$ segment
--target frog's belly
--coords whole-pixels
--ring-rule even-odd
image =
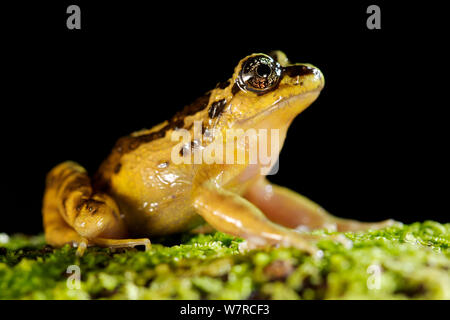
[[[129,232],[129,236],[138,237],[146,237],[167,235],[186,231],[191,229],[196,226],[200,225],[204,220],[194,211],[192,207],[186,205],[187,199],[178,199],[169,204],[154,202],[139,208],[134,207],[122,201],[118,201],[120,208],[123,213]]]

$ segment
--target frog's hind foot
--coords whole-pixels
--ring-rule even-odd
[[[271,220],[286,227],[300,230],[317,229],[326,229],[330,231],[337,231],[341,232],[354,231],[362,231],[370,229],[379,229],[391,226],[400,223],[391,219],[379,222],[363,222],[355,220],[339,218],[332,215],[326,211],[317,204],[305,197],[293,191],[283,187],[272,184],[266,179],[262,178],[248,189],[245,195],[245,198],[262,210],[267,217]]]
[[[48,175],[42,210],[43,214],[46,241],[51,245],[59,247],[67,243],[76,244],[78,254],[82,254],[88,245],[96,245],[110,247],[132,247],[138,245],[143,245],[149,248],[151,242],[147,239],[124,239],[127,235],[126,226],[120,214],[120,210],[113,198],[103,192],[99,192],[92,187],[90,178],[84,168],[73,162],[67,161],[53,168]]]
[[[146,238],[136,239],[108,239],[104,238],[88,239],[83,238],[80,242],[74,242],[74,244],[77,248],[76,255],[80,257],[83,256],[86,251],[88,246],[96,246],[108,248],[133,248],[137,246],[145,246],[145,251],[149,251],[151,248],[151,244],[150,240]]]
[[[369,230],[369,229],[373,230],[386,228],[395,225],[401,225],[401,222],[396,221],[392,219],[388,219],[383,221],[377,222],[364,222],[350,219],[334,218],[334,222],[338,231],[343,232],[353,232]]]
[[[112,239],[100,238],[97,238],[89,240],[89,243],[102,247],[113,248],[132,248],[138,246],[143,246],[145,247],[145,251],[149,251],[151,248],[151,242],[148,238],[132,239]]]

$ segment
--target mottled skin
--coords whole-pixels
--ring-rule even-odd
[[[229,81],[222,83],[169,120],[150,129],[137,132],[120,139],[91,181],[84,169],[73,162],[65,162],[54,168],[48,175],[43,207],[44,223],[47,242],[58,247],[68,242],[79,246],[80,254],[87,245],[114,247],[141,245],[151,246],[148,237],[187,231],[206,222],[215,229],[246,238],[251,245],[262,246],[271,244],[293,246],[315,254],[314,238],[290,229],[301,226],[312,228],[336,228],[340,230],[355,230],[383,227],[393,222],[367,223],[336,218],[311,201],[292,191],[272,184],[261,175],[258,164],[231,164],[174,164],[173,159],[173,150],[177,150],[181,157],[190,157],[189,151],[178,151],[180,143],[171,139],[172,132],[181,128],[187,129],[194,135],[193,121],[198,120],[203,122],[203,133],[218,130],[226,137],[225,130],[231,128],[252,129],[278,129],[280,133],[278,142],[281,150],[288,128],[293,119],[316,99],[324,85],[323,74],[312,65],[290,64],[285,55],[279,51],[272,54],[270,67],[281,71],[275,82],[263,87],[263,91],[253,92],[252,86],[242,81],[241,70],[247,61],[264,56],[258,53],[242,59],[236,67],[233,75]],[[187,149],[205,147],[215,138],[203,139],[201,147],[193,141]],[[264,81],[264,69],[260,70],[253,79]]]

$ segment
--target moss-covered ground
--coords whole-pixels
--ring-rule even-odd
[[[75,255],[75,249],[68,246],[58,249],[47,246],[42,235],[31,237],[0,234],[0,299],[450,299],[450,225],[428,221],[404,226],[394,226],[383,230],[344,234],[354,243],[351,249],[326,238],[317,244],[323,251],[323,258],[312,257],[292,248],[269,248],[242,252],[242,240],[220,233],[204,235],[186,235],[159,240],[148,253],[137,249],[119,250],[89,248],[86,254],[80,258]],[[80,282],[75,281],[79,270]],[[314,234],[326,234],[323,230]]]

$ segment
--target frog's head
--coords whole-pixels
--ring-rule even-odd
[[[275,163],[277,154],[281,149],[289,126],[295,117],[315,101],[324,85],[324,79],[320,70],[309,64],[291,64],[284,53],[277,51],[269,55],[263,54],[253,54],[242,59],[236,67],[232,78],[228,81],[220,84],[210,92],[207,114],[202,113],[207,119],[205,133],[213,128],[215,132],[220,132],[226,141],[227,149],[231,146],[236,154],[245,154],[249,151],[257,149],[251,147],[251,139],[261,137],[259,144],[263,143],[266,150],[271,150],[271,160],[268,169]],[[247,154],[245,163],[250,163],[250,153]],[[234,144],[235,137],[238,138],[238,144]]]
[[[309,64],[290,64],[284,52],[276,51],[269,55],[263,54],[253,54],[242,59],[238,64],[232,77],[227,86],[222,89],[216,88],[216,95],[228,98],[220,100],[221,122],[227,124],[223,127],[244,128],[287,128],[293,119],[316,99],[324,85],[324,78],[320,70]]]

